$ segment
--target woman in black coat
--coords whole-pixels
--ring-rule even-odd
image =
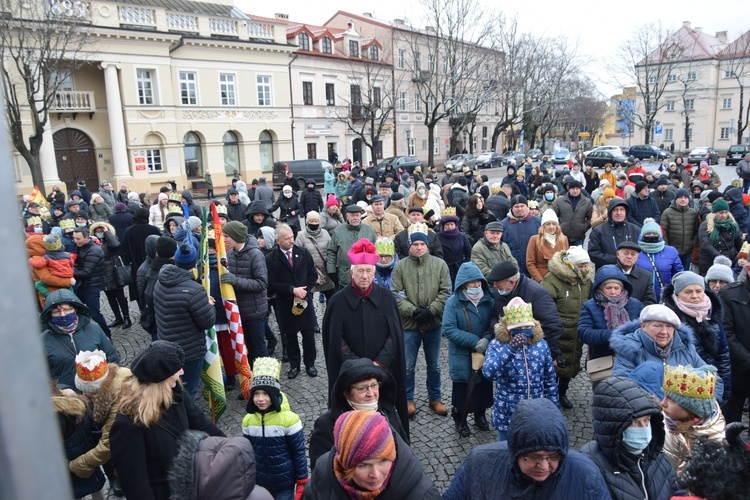
[[[110,329],[121,325],[125,328],[129,328],[133,325],[129,315],[129,310],[128,301],[124,292],[124,287],[118,285],[117,282],[115,265],[116,261],[123,261],[121,254],[121,245],[119,239],[117,238],[115,228],[110,224],[106,222],[96,222],[91,225],[90,231],[92,235],[97,237],[101,243],[101,247],[104,253],[104,261],[103,272],[105,285],[104,290],[109,304],[115,316],[115,321],[107,325]]]
[[[484,231],[487,224],[496,220],[495,216],[487,207],[482,196],[475,194],[470,196],[460,226],[461,232],[467,235],[472,246],[484,236]]]
[[[295,237],[300,228],[299,218],[301,209],[298,199],[290,186],[285,186],[282,190],[282,196],[279,197],[269,210],[270,213],[274,213],[276,210],[280,210],[278,220],[287,224],[292,228]]]
[[[111,460],[117,471],[121,486],[127,500],[166,500],[170,498],[168,471],[178,452],[177,441],[187,429],[203,431],[212,436],[224,436],[223,432],[217,428],[183,391],[179,378],[183,374],[184,353],[177,344],[166,341],[155,341],[138,354],[131,364],[132,376],[123,382],[119,412],[110,431]]]

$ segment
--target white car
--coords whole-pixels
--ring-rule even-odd
[[[622,151],[620,147],[619,146],[615,146],[605,145],[606,146],[601,146],[588,151],[584,151],[584,156],[588,156],[591,152],[596,151],[606,151],[618,154],[618,155],[622,155]]]

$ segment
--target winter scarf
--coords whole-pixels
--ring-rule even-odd
[[[606,323],[608,329],[613,330],[621,326],[630,321],[629,315],[625,309],[629,299],[627,291],[622,291],[617,297],[611,298],[606,296],[601,290],[597,290],[595,294],[595,301],[604,306],[604,310]]]
[[[510,220],[511,224],[516,223],[518,223],[529,220],[533,215],[534,214],[530,211],[529,211],[526,216],[522,217],[523,218],[518,218],[510,213],[509,212],[508,217]]]
[[[549,234],[545,232],[544,234],[544,238],[554,249],[555,247],[557,238],[557,234]]]
[[[665,243],[662,239],[661,241],[653,243],[648,243],[643,241],[639,241],[638,244],[643,251],[650,254],[655,254],[660,252],[664,249]]]
[[[363,298],[363,299],[368,297],[372,291],[373,289],[373,284],[370,285],[367,290],[363,291],[357,286],[356,285],[354,281],[351,281],[351,285],[356,294]]]
[[[732,238],[733,240],[736,239],[739,234],[739,230],[738,226],[735,221],[728,217],[725,221],[721,221],[714,217],[713,219],[714,227],[712,231],[710,232],[709,239],[712,245],[715,246],[720,242],[720,232],[725,231],[731,232]]]
[[[479,293],[475,295],[471,295],[467,293],[464,291],[463,293],[466,298],[476,307],[484,295],[484,290],[480,288],[480,293]]]
[[[710,314],[712,306],[710,298],[704,292],[704,297],[702,302],[698,304],[687,303],[683,301],[675,294],[673,298],[676,305],[680,310],[689,316],[694,318],[698,323],[702,323],[705,319],[710,319]]]
[[[459,235],[460,231],[458,227],[454,227],[454,229],[449,231],[445,231],[444,227],[440,229],[440,234],[445,237],[449,239],[454,239]]]
[[[314,238],[321,234],[321,229],[319,225],[318,229],[314,230],[312,230],[308,227],[306,227],[306,230],[309,235]]]

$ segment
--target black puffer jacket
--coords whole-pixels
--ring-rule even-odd
[[[592,408],[593,414],[594,440],[583,446],[581,452],[589,456],[599,467],[609,488],[612,498],[619,500],[641,500],[645,498],[652,500],[667,500],[673,495],[678,494],[679,489],[676,483],[676,475],[667,457],[662,451],[665,439],[665,432],[661,410],[656,399],[627,378],[613,377],[599,383],[595,391]],[[652,440],[641,456],[632,455],[621,446],[624,431],[632,424],[633,419],[651,415]]]
[[[204,356],[206,351],[205,336],[205,331],[215,324],[215,309],[208,301],[208,296],[205,290],[198,282],[194,280],[192,272],[180,268],[174,265],[168,264],[161,269],[158,280],[154,287],[153,298],[158,339],[175,342],[181,346],[185,354],[185,361],[193,361]]]
[[[299,229],[299,218],[301,209],[298,198],[294,193],[289,199],[282,195],[276,201],[269,210],[270,213],[274,213],[278,208],[280,211],[278,220],[286,223],[294,229]],[[293,211],[295,215],[291,215]]]
[[[723,322],[729,346],[733,387],[742,391],[748,391],[750,387],[750,331],[746,325],[750,324],[750,280],[740,283],[732,283],[722,288],[719,293],[725,307]]]
[[[245,218],[245,213],[248,207],[243,203],[239,201],[235,204],[229,203],[226,204],[227,211],[227,215],[230,221],[238,221],[242,222]]]
[[[301,192],[299,202],[302,211],[302,215],[306,216],[309,211],[322,211],[324,207],[322,196],[318,190],[314,188],[311,190],[307,188]]]
[[[640,234],[640,229],[634,224],[628,222],[627,218],[624,222],[617,223],[612,220],[612,210],[616,207],[621,206],[625,207],[626,213],[630,213],[630,207],[624,200],[618,199],[613,199],[608,206],[608,222],[596,226],[590,233],[588,251],[591,261],[595,264],[596,268],[600,268],[605,265],[609,264],[613,265],[617,263],[616,251],[618,245],[624,241],[631,241],[637,244]]]
[[[116,278],[115,259],[121,255],[121,244],[117,237],[113,226],[106,222],[97,222],[91,225],[91,234],[97,233],[97,228],[106,227],[108,231],[104,231],[101,240],[101,248],[104,255],[103,265],[101,272],[104,278],[104,285],[103,289],[106,291],[112,291],[121,288],[117,283]]]
[[[265,317],[268,307],[267,291],[268,287],[268,276],[265,258],[259,247],[257,240],[253,236],[248,236],[248,240],[242,249],[238,251],[233,249],[228,253],[228,270],[239,279],[234,287],[240,312],[243,318],[250,319]]]
[[[183,190],[181,195],[187,202],[189,214],[191,216],[195,216],[202,219],[202,208],[193,201],[192,195],[189,190]]]
[[[96,288],[103,289],[105,285],[104,273],[102,268],[104,260],[104,254],[101,248],[92,239],[85,245],[78,248],[78,256],[75,262],[74,276],[77,282],[80,282],[79,288],[83,289],[92,288]]]

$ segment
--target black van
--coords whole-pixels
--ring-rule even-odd
[[[303,160],[295,160],[284,162],[275,162],[273,166],[273,175],[272,179],[275,188],[280,188],[284,183],[287,169],[291,171],[298,182],[300,191],[305,189],[307,181],[311,179],[315,180],[316,186],[322,186],[324,182],[324,172],[327,167],[333,165],[326,160],[318,159],[307,159]]]

